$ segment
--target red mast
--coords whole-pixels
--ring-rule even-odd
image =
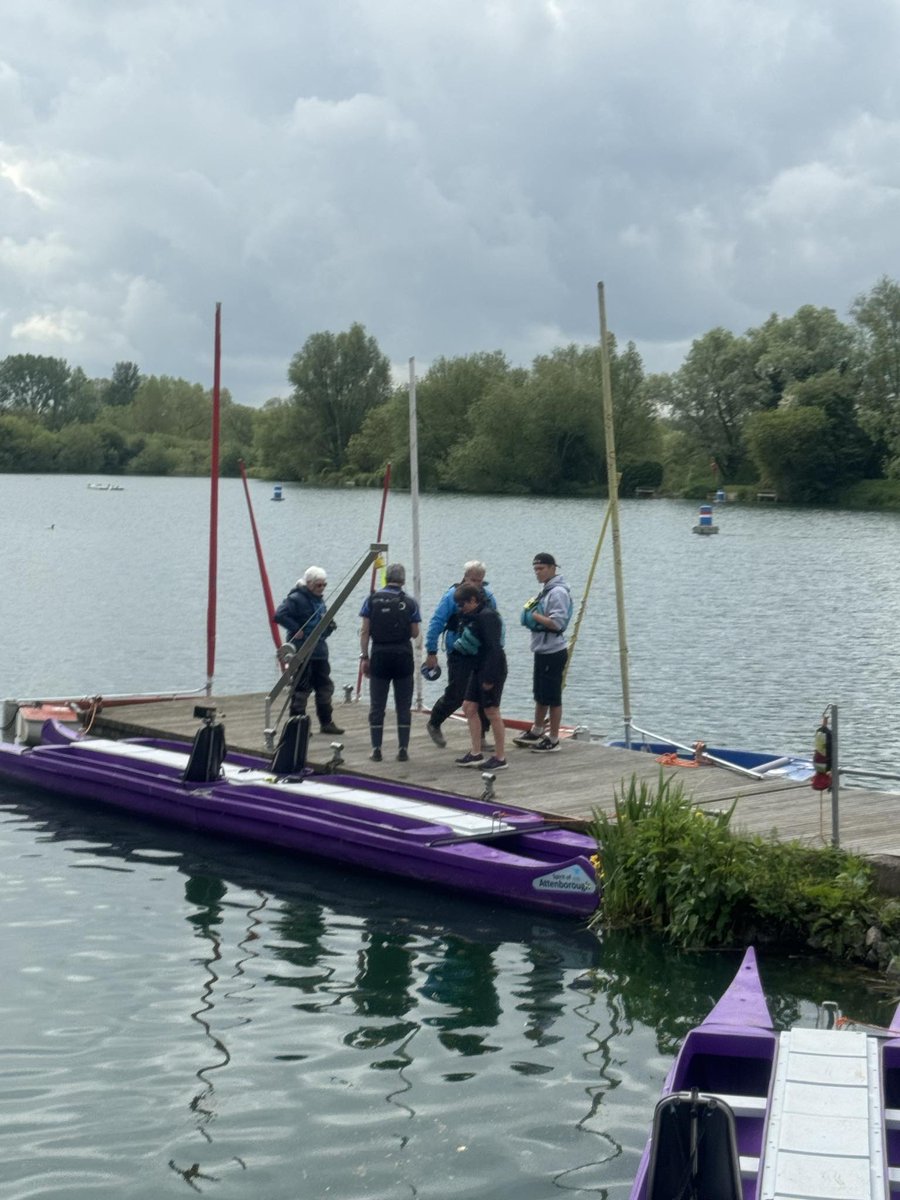
[[[211,486],[210,501],[209,565],[207,628],[207,672],[206,693],[211,696],[214,676],[216,639],[218,505],[220,409],[221,322],[221,303],[217,301],[215,311],[215,335],[210,474]]]
[[[253,509],[244,461],[240,459],[239,464],[255,547],[260,577],[269,624],[271,634],[277,650],[281,644],[277,626],[274,619],[275,607]]]

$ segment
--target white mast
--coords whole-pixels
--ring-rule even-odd
[[[419,486],[415,357],[409,357],[409,430],[410,478],[413,561],[413,592],[421,607],[422,602],[420,557],[419,518]],[[421,660],[422,636],[421,631],[414,648],[415,658],[416,708],[420,710],[423,706],[422,685],[422,677],[418,668]]]

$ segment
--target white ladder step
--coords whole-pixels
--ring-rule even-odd
[[[760,1200],[785,1200],[789,1197],[827,1197],[831,1200],[884,1200],[886,1175],[883,1149],[879,1052],[876,1041],[856,1032],[796,1028],[780,1035],[759,1195]]]
[[[702,1091],[701,1095],[709,1096],[726,1104],[736,1116],[748,1117],[753,1116],[763,1116],[766,1110],[767,1102],[767,1097],[736,1095],[731,1095],[722,1093]]]

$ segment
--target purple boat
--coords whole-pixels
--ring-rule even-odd
[[[222,727],[202,709],[196,712],[207,719],[192,747],[175,741],[139,738],[118,741],[85,736],[55,721],[46,721],[38,747],[0,742],[0,778],[208,832],[235,837],[460,891],[485,899],[586,918],[598,907],[597,846],[594,839],[537,813],[487,799],[477,800],[438,791],[341,773],[319,774],[304,765],[309,718],[300,718],[300,751],[285,752],[284,737],[272,761],[226,752]]]
[[[631,1195],[631,1200],[865,1200],[900,1196],[900,1007],[889,1029],[856,1026],[841,1020],[829,1030],[798,1027],[776,1034],[760,982],[754,949],[749,948],[730,987],[704,1021],[688,1034],[666,1079]]]

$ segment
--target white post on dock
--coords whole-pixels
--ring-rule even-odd
[[[632,724],[628,670],[628,655],[625,616],[618,506],[619,477],[616,460],[610,366],[609,359],[604,287],[602,280],[597,286],[600,322],[600,340],[603,394],[603,409],[610,519],[611,528],[617,615],[620,667],[626,747],[630,749]]]
[[[837,704],[830,704],[831,722],[831,752],[832,840],[832,845],[836,848],[840,848],[839,809],[839,785],[840,781],[839,762],[839,745],[838,708]]]
[[[419,521],[419,484],[415,357],[409,357],[409,436],[410,458],[410,481],[413,563],[413,593],[420,605],[422,605],[420,556]],[[420,628],[420,634],[414,645],[415,663],[414,677],[416,684],[416,708],[421,710],[423,706],[422,677],[419,668],[421,660],[422,640],[422,633]]]

